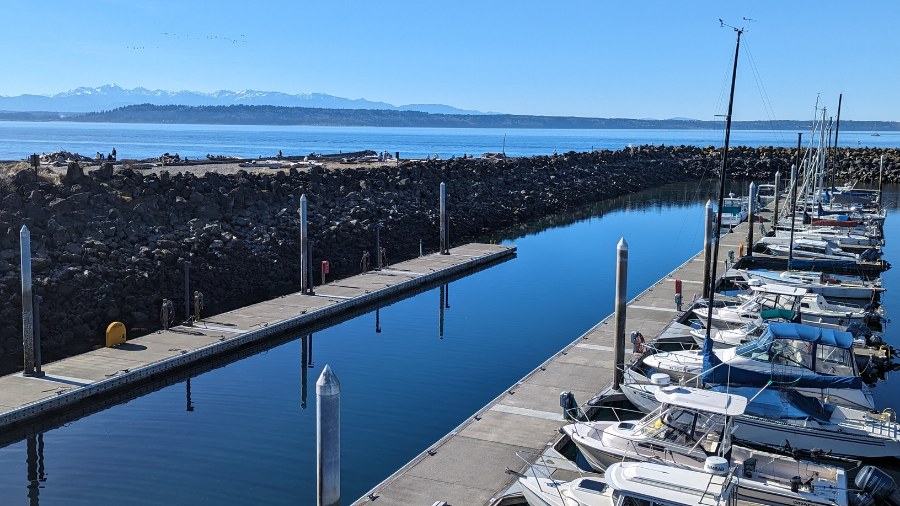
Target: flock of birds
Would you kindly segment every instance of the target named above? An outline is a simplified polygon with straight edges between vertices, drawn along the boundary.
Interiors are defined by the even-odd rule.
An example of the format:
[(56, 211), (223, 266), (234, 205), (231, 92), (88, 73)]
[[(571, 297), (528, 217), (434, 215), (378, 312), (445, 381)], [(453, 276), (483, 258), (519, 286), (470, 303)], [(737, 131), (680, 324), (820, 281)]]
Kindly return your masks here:
[[(166, 32), (162, 32), (161, 35), (181, 39), (219, 41), (234, 44), (246, 44), (248, 41), (245, 35), (241, 35), (237, 38), (218, 35), (211, 35), (199, 36), (187, 34), (181, 34)], [(138, 51), (147, 49), (148, 46), (126, 45), (125, 49)], [(160, 49), (160, 46), (155, 46), (155, 49)]]

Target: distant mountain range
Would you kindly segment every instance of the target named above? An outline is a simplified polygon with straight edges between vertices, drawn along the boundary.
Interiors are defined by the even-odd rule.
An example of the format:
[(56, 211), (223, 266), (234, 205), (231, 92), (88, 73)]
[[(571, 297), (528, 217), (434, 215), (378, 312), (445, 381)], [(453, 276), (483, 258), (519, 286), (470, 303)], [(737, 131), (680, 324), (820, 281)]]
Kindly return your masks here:
[(350, 99), (319, 93), (290, 94), (270, 91), (243, 90), (235, 91), (222, 90), (212, 93), (181, 91), (150, 90), (145, 88), (124, 89), (116, 85), (105, 85), (96, 88), (84, 87), (51, 95), (38, 95), (0, 96), (0, 111), (18, 112), (47, 111), (66, 113), (98, 112), (136, 104), (202, 106), (257, 105), (335, 109), (354, 109), (416, 111), (437, 114), (469, 114), (473, 115), (490, 114), (479, 111), (465, 110), (442, 104), (413, 104), (397, 106), (383, 102), (375, 102), (363, 99)]

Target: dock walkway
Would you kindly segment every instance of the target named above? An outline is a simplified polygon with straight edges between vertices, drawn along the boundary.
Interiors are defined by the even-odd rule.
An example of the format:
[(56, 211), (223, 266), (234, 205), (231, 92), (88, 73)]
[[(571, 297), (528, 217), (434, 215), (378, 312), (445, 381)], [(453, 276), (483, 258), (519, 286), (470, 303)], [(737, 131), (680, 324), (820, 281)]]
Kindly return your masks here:
[(25, 377), (20, 373), (0, 377), (0, 432), (42, 416), (62, 412), (77, 404), (157, 378), (215, 356), (221, 355), (296, 328), (323, 323), (340, 315), (406, 294), (424, 286), (489, 265), (514, 254), (516, 247), (487, 244), (468, 244), (451, 249), (449, 255), (433, 254), (394, 264), (379, 271), (372, 271), (315, 287), (315, 295), (295, 293), (206, 318), (192, 326), (178, 326), (130, 340), (123, 345), (99, 349), (43, 365), (44, 377)]
[[(615, 332), (614, 314), (611, 314), (565, 348), (550, 358), (456, 428), (354, 503), (381, 506), (429, 505), (445, 502), (452, 506), (492, 504), (499, 500), (517, 477), (506, 469), (520, 471), (524, 464), (515, 453), (540, 454), (553, 446), (560, 436), (558, 429), (565, 423), (559, 401), (561, 391), (571, 391), (580, 402), (591, 399), (611, 382), (614, 368), (613, 339)], [(674, 280), (679, 278), (683, 282), (684, 308), (689, 307), (692, 293), (703, 293), (703, 250), (630, 301), (626, 313), (626, 331), (639, 330), (651, 343), (679, 314), (674, 305)], [(746, 243), (749, 224), (745, 222), (721, 237), (719, 245), (719, 272), (723, 273), (729, 249), (738, 258), (740, 243)], [(631, 264), (629, 270), (640, 269), (640, 265)], [(626, 349), (626, 362), (631, 352)]]

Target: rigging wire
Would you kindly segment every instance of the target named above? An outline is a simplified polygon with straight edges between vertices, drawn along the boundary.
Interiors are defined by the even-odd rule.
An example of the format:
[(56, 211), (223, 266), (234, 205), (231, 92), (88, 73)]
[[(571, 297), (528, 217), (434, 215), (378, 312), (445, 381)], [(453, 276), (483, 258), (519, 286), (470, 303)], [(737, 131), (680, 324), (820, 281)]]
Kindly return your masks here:
[(770, 129), (776, 139), (781, 144), (785, 143), (780, 131), (775, 128), (775, 123), (777, 119), (766, 89), (751, 51), (749, 43), (745, 43), (745, 51), (749, 60), (752, 73), (755, 79), (760, 96)]

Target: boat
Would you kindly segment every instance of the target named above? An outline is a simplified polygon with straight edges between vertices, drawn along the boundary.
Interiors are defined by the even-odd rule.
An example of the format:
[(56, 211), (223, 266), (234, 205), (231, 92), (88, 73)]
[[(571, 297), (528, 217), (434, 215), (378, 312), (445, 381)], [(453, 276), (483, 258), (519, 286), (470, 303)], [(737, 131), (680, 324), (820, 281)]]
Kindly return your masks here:
[[(719, 386), (712, 389), (748, 396), (750, 400), (745, 413), (735, 418), (735, 429), (732, 434), (733, 441), (741, 444), (762, 447), (775, 452), (782, 451), (819, 457), (827, 455), (852, 459), (894, 457), (900, 454), (900, 429), (895, 412), (889, 408), (881, 412), (875, 412), (820, 402), (791, 390), (769, 387), (762, 391), (757, 387), (731, 387)], [(621, 389), (630, 402), (641, 411), (648, 413), (660, 408), (654, 392), (662, 386), (648, 382), (639, 382), (627, 373)]]
[(844, 325), (854, 322), (879, 324), (882, 316), (872, 311), (856, 306), (832, 304), (819, 294), (810, 294), (807, 289), (777, 284), (762, 284), (749, 287), (749, 293), (737, 295), (743, 300), (739, 304), (710, 308), (704, 304), (696, 304), (692, 310), (704, 323), (711, 311), (712, 315), (712, 324), (714, 328), (732, 328), (760, 318), (767, 319), (778, 318), (794, 322), (833, 323)]
[(788, 387), (810, 397), (829, 399), (833, 403), (861, 409), (874, 410), (874, 401), (871, 391), (861, 378), (853, 350), (854, 340), (850, 333), (798, 324), (770, 322), (760, 338), (737, 347), (705, 350), (689, 350), (648, 354), (641, 358), (643, 365), (650, 370), (686, 380), (701, 381), (706, 384), (755, 386), (759, 388), (770, 382)]
[[(760, 338), (767, 328), (767, 321), (760, 318), (750, 321), (738, 327), (730, 329), (716, 329), (711, 332), (709, 336), (715, 348), (731, 348)], [(701, 346), (706, 338), (706, 332), (704, 328), (690, 330), (691, 335), (697, 344)]]
[(654, 394), (661, 407), (638, 421), (621, 422), (617, 421), (578, 422), (564, 426), (562, 430), (575, 444), (593, 469), (601, 472), (614, 463), (626, 461), (658, 462), (686, 468), (703, 469), (707, 458), (714, 456), (727, 457), (735, 469), (737, 498), (764, 504), (792, 506), (796, 504), (842, 506), (847, 504), (847, 478), (843, 468), (757, 450), (742, 446), (733, 446), (731, 440), (735, 417), (744, 414), (747, 404), (747, 397), (730, 393), (677, 386), (655, 389)]
[(774, 256), (801, 258), (821, 260), (839, 260), (857, 262), (862, 259), (859, 254), (842, 250), (838, 245), (826, 240), (801, 238), (794, 239), (792, 248), (789, 240), (788, 244), (772, 243), (766, 243), (767, 253)]
[(730, 228), (738, 225), (747, 219), (748, 213), (747, 208), (748, 208), (746, 200), (740, 197), (735, 197), (734, 193), (730, 193), (729, 197), (723, 198), (721, 224), (722, 228)]
[(877, 300), (884, 290), (880, 278), (872, 281), (866, 281), (859, 278), (854, 279), (846, 277), (827, 275), (822, 272), (810, 271), (783, 271), (779, 272), (760, 269), (742, 269), (736, 271), (746, 283), (756, 280), (766, 284), (779, 284), (807, 289), (810, 293), (819, 294), (826, 298), (858, 299)]
[(674, 506), (725, 505), (733, 503), (734, 480), (732, 471), (715, 458), (709, 465), (709, 471), (700, 471), (652, 463), (638, 462), (616, 463), (607, 468), (603, 479), (588, 477), (581, 477), (568, 482), (540, 476), (523, 476), (518, 479), (524, 497), (530, 506), (616, 506), (635, 505)]

